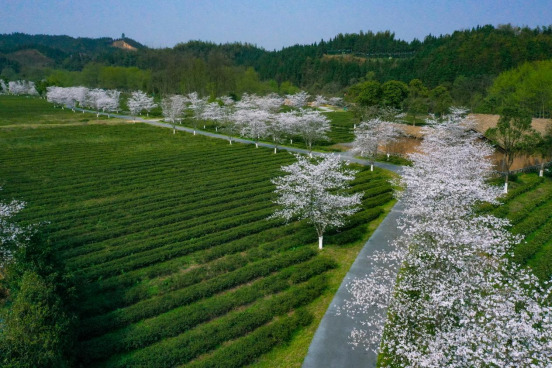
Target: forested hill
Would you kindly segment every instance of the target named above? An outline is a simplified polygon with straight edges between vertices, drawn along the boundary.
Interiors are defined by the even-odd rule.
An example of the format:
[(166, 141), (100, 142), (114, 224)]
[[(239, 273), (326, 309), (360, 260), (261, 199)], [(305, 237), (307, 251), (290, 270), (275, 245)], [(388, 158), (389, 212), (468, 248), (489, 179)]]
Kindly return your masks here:
[[(123, 40), (137, 48), (136, 53), (112, 47), (113, 38), (94, 39), (20, 34), (0, 35), (0, 68), (3, 76), (33, 79), (49, 77), (55, 70), (59, 83), (70, 83), (76, 75), (62, 75), (63, 70), (80, 71), (89, 67), (91, 63), (108, 67), (136, 67), (151, 74), (144, 88), (163, 93), (185, 92), (191, 89), (213, 93), (239, 92), (254, 84), (256, 78), (269, 84), (255, 92), (276, 87), (286, 82), (315, 93), (338, 94), (353, 84), (368, 78), (380, 81), (397, 80), (408, 83), (412, 79), (420, 79), (428, 88), (443, 85), (450, 87), (460, 83), (463, 87), (473, 92), (486, 90), (493, 78), (501, 72), (515, 67), (527, 61), (552, 59), (552, 27), (523, 28), (507, 25), (496, 27), (488, 25), (439, 36), (428, 35), (424, 40), (405, 41), (396, 39), (392, 32), (361, 32), (357, 34), (340, 34), (331, 39), (308, 45), (296, 45), (276, 51), (268, 51), (250, 44), (234, 43), (221, 45), (208, 42), (194, 41), (178, 44), (172, 48), (151, 49), (127, 38)], [(33, 49), (33, 58), (22, 59), (16, 53)], [(124, 89), (125, 85), (115, 86)]]

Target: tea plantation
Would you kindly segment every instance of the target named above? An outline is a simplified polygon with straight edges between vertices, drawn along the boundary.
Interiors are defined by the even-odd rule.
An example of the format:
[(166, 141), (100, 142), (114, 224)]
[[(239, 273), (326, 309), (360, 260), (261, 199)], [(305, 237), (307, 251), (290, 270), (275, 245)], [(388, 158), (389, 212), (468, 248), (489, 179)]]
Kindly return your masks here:
[[(78, 281), (80, 323), (76, 358), (82, 366), (115, 367), (141, 366), (146, 367), (184, 366), (197, 367), (236, 367), (254, 363), (261, 356), (279, 346), (292, 346), (298, 333), (315, 328), (322, 315), (315, 310), (324, 310), (369, 231), (370, 224), (381, 218), (392, 199), (388, 173), (377, 169), (373, 172), (360, 168), (352, 190), (364, 192), (363, 209), (349, 219), (346, 227), (325, 236), (327, 250), (317, 251), (315, 230), (305, 223), (285, 223), (266, 219), (274, 211), (272, 178), (280, 173), (280, 167), (293, 161), (292, 155), (196, 136), (140, 124), (129, 124), (111, 119), (109, 125), (90, 114), (75, 114), (54, 108), (40, 100), (32, 100), (33, 112), (26, 115), (28, 123), (20, 119), (10, 124), (15, 99), (1, 96), (0, 159), (1, 200), (14, 198), (26, 201), (27, 207), (19, 216), (20, 222), (40, 225)], [(60, 114), (65, 125), (51, 124), (50, 114)], [(341, 253), (350, 255), (345, 261)]]

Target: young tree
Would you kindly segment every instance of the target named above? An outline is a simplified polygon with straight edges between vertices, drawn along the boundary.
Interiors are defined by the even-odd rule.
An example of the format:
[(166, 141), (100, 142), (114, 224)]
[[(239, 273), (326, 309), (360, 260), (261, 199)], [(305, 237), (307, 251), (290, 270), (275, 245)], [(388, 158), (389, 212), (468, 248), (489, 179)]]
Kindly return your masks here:
[(1, 77), (0, 80), (0, 94), (5, 94), (9, 93), (9, 89), (5, 82)]
[[(490, 366), (509, 367), (529, 366), (546, 367), (552, 363), (552, 351), (546, 347), (552, 335), (552, 322), (549, 317), (552, 310), (547, 302), (551, 291), (549, 286), (541, 287), (534, 276), (512, 264), (506, 254), (521, 240), (507, 231), (508, 221), (476, 212), (473, 207), (480, 202), (495, 202), (501, 190), (486, 183), (492, 172), (492, 165), (488, 158), (492, 151), (477, 135), (458, 124), (458, 119), (450, 118), (442, 123), (427, 127), (419, 152), (411, 155), (414, 165), (404, 168), (401, 181), (405, 188), (401, 196), (404, 207), (404, 220), (399, 225), (404, 232), (394, 244), (391, 252), (377, 254), (373, 259), (376, 265), (374, 273), (365, 278), (354, 281), (349, 287), (353, 296), (346, 308), (357, 318), (370, 309), (370, 313), (362, 325), (352, 333), (353, 343), (376, 349), (381, 345), (386, 353), (385, 366), (444, 367)], [(396, 272), (399, 265), (401, 269), (398, 277)]]
[(14, 252), (25, 244), (32, 232), (30, 227), (22, 227), (15, 223), (13, 217), (25, 207), (25, 203), (21, 201), (13, 200), (9, 202), (0, 202), (0, 275), (3, 279), (5, 275), (5, 269), (13, 260)]
[(298, 92), (292, 95), (286, 95), (286, 99), (288, 100), (288, 104), (293, 107), (300, 108), (301, 108), (307, 105), (307, 102), (310, 96), (307, 92), (303, 91)]
[(360, 156), (368, 159), (370, 163), (370, 169), (373, 171), (374, 162), (377, 155), (379, 141), (376, 133), (381, 121), (377, 119), (364, 122), (357, 126), (355, 130), (355, 139), (353, 142), (352, 152)]
[(312, 155), (312, 145), (319, 140), (327, 140), (329, 139), (326, 134), (330, 131), (331, 127), (328, 118), (318, 111), (312, 110), (306, 110), (300, 109), (298, 116), (297, 127), (296, 131), (301, 135), (309, 151), (309, 155)]
[(110, 99), (106, 91), (102, 89), (92, 89), (88, 91), (86, 99), (86, 104), (97, 112), (97, 117), (99, 117), (100, 112), (106, 109), (110, 102)]
[(361, 201), (362, 193), (357, 193), (353, 195), (347, 194), (348, 184), (355, 176), (356, 171), (344, 168), (344, 164), (337, 155), (327, 155), (322, 159), (311, 160), (296, 154), (297, 162), (281, 168), (287, 175), (271, 180), (276, 186), (275, 191), (278, 197), (275, 203), (282, 207), (273, 214), (272, 218), (282, 218), (288, 221), (294, 218), (305, 219), (315, 227), (319, 240), (319, 249), (323, 249), (323, 236), (326, 229), (331, 226), (338, 227), (343, 225), (346, 217), (356, 212)]
[(233, 120), (237, 123), (240, 128), (240, 134), (244, 136), (252, 138), (254, 140), (256, 148), (258, 148), (258, 140), (267, 135), (269, 120), (270, 122), (274, 116), (265, 110), (253, 109), (239, 109), (233, 115)]
[(504, 152), (503, 167), (505, 174), (504, 193), (508, 193), (508, 181), (510, 172), (510, 168), (516, 156), (528, 149), (528, 144), (533, 136), (534, 131), (531, 125), (532, 120), (531, 116), (527, 111), (514, 107), (503, 108), (502, 114), (499, 119), (496, 127), (488, 129), (485, 134), (490, 140), (503, 149)]
[(130, 98), (127, 101), (127, 105), (129, 109), (132, 116), (134, 117), (141, 113), (142, 110), (146, 110), (149, 117), (149, 111), (158, 105), (153, 102), (153, 97), (148, 97), (147, 94), (141, 91), (133, 91)]
[(169, 97), (166, 97), (162, 100), (161, 105), (164, 117), (167, 122), (171, 123), (173, 130), (173, 134), (177, 133), (176, 132), (176, 122), (181, 119), (182, 114), (186, 107), (186, 99), (182, 96), (178, 95), (174, 95)]
[(546, 131), (544, 135), (539, 135), (537, 143), (535, 146), (534, 150), (540, 157), (540, 166), (539, 175), (541, 178), (544, 174), (544, 166), (547, 159), (549, 160), (552, 159), (552, 123), (549, 123), (547, 127)]
[(200, 120), (202, 120), (204, 110), (207, 104), (207, 98), (199, 98), (197, 92), (192, 92), (186, 96), (187, 101), (189, 102), (188, 109), (192, 110), (193, 114), (192, 124), (194, 129), (193, 134), (196, 135), (196, 130)]

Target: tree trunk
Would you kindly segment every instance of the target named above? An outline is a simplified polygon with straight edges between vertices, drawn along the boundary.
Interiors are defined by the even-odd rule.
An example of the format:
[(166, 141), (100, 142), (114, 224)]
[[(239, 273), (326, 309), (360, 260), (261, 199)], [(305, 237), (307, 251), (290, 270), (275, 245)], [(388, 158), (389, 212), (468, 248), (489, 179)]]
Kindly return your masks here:
[(505, 194), (508, 193), (508, 189), (509, 175), (509, 171), (506, 172), (504, 187), (504, 191), (503, 191)]
[(194, 137), (196, 135), (196, 131), (194, 129), (193, 133)]
[(274, 154), (278, 153), (277, 152), (277, 147), (274, 147)]
[(258, 143), (256, 141), (255, 144), (256, 148), (258, 148)]
[(229, 144), (232, 145), (232, 139), (229, 139)]
[(173, 126), (173, 134), (177, 133), (176, 132), (176, 130)]
[(370, 166), (370, 171), (374, 171), (373, 168), (374, 170), (374, 166), (372, 163)]
[(218, 127), (215, 127), (216, 131), (217, 133), (218, 131)]
[(293, 144), (293, 139), (290, 139), (290, 144)]
[(319, 239), (319, 248), (320, 250), (323, 249), (323, 236), (319, 236), (318, 241)]
[(388, 161), (390, 157), (390, 153), (387, 153), (387, 159)]
[(539, 172), (539, 177), (543, 177), (544, 171), (544, 160), (542, 160)]

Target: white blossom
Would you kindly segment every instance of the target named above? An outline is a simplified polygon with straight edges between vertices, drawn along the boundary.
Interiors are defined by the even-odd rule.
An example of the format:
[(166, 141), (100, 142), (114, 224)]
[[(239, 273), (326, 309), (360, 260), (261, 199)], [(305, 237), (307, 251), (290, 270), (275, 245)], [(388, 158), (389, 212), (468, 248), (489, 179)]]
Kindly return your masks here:
[(274, 213), (273, 218), (282, 218), (288, 221), (294, 218), (305, 219), (315, 227), (319, 238), (319, 249), (323, 248), (323, 235), (328, 226), (339, 227), (345, 224), (345, 216), (350, 216), (358, 210), (358, 206), (361, 202), (362, 193), (357, 193), (352, 195), (345, 193), (349, 183), (355, 176), (355, 170), (345, 168), (344, 164), (337, 155), (331, 154), (321, 159), (310, 159), (296, 154), (297, 162), (281, 168), (287, 175), (271, 180), (276, 186), (277, 199), (275, 203), (282, 207)]
[(478, 213), (473, 209), (479, 202), (495, 202), (502, 190), (486, 184), (493, 167), (488, 158), (492, 152), (491, 147), (480, 140), (478, 135), (466, 129), (470, 122), (460, 122), (462, 115), (454, 113), (438, 124), (429, 124), (418, 153), (409, 155), (415, 165), (403, 168), (401, 183), (405, 189), (401, 196), (404, 207), (404, 219), (399, 225), (404, 234), (393, 244), (392, 252), (376, 254), (372, 259), (375, 271), (363, 279), (357, 279), (348, 286), (352, 296), (346, 307), (347, 313), (362, 322), (351, 334), (353, 345), (378, 350), (382, 337), (388, 360), (382, 366), (429, 367), (476, 367), (487, 366), (510, 367), (549, 367), (552, 363), (552, 328), (549, 286), (542, 287), (531, 273), (512, 264), (507, 257), (512, 247), (522, 240), (507, 231), (509, 221)]

